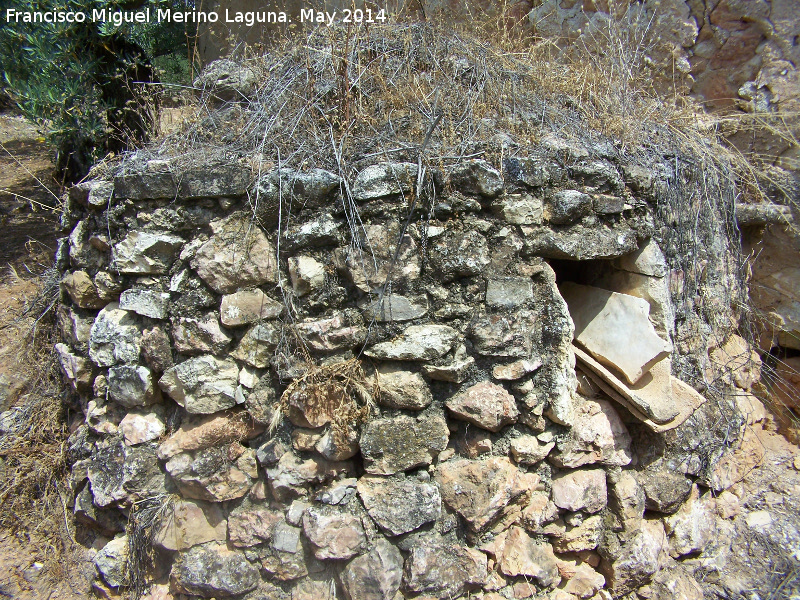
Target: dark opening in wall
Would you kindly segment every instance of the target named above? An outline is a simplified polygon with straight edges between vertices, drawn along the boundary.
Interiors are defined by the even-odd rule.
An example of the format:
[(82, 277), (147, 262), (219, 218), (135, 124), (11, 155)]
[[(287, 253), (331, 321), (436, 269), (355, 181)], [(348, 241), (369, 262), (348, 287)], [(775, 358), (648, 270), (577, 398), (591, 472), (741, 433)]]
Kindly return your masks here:
[(556, 283), (560, 284), (567, 281), (584, 285), (597, 285), (598, 288), (606, 286), (596, 284), (598, 280), (612, 268), (610, 260), (602, 259), (598, 259), (582, 261), (559, 259), (550, 259), (548, 262), (555, 272), (556, 278)]

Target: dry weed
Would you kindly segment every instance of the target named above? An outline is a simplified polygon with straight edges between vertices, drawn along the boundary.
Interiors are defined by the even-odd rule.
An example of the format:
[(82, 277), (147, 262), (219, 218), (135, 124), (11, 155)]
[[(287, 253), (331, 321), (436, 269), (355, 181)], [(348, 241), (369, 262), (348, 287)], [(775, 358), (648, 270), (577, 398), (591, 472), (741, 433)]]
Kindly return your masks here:
[(66, 445), (69, 432), (66, 424), (67, 410), (64, 400), (64, 389), (53, 347), (57, 337), (53, 314), (53, 295), (51, 278), (47, 274), (42, 277), (42, 290), (24, 312), (30, 316), (29, 334), (22, 340), (16, 367), (25, 376), (26, 384), (14, 407), (5, 413), (0, 431), (0, 528), (27, 539), (30, 547), (45, 565), (49, 576), (58, 581), (67, 577), (70, 563), (69, 557), (75, 543), (66, 506), (68, 495), (66, 480), (68, 472)]

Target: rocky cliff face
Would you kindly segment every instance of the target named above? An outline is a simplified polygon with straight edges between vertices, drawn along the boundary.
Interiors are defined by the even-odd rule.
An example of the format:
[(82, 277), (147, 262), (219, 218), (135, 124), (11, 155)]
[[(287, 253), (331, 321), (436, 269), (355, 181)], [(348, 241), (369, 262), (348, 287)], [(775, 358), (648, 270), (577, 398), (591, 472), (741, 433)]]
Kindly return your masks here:
[[(106, 595), (168, 577), (171, 593), (197, 597), (394, 599), (404, 597), (562, 598), (622, 596), (638, 590), (684, 590), (684, 598), (702, 598), (701, 587), (678, 562), (713, 545), (718, 514), (713, 496), (742, 479), (745, 459), (731, 457), (745, 422), (735, 398), (759, 405), (749, 391), (759, 375), (746, 344), (732, 334), (737, 318), (726, 291), (738, 286), (728, 260), (733, 239), (703, 221), (705, 245), (689, 258), (703, 261), (703, 286), (671, 246), (663, 200), (679, 188), (671, 160), (644, 166), (604, 147), (552, 135), (497, 159), (451, 157), (429, 166), (413, 149), (387, 160), (362, 160), (352, 174), (315, 167), (260, 169), (253, 155), (210, 153), (188, 157), (142, 150), (69, 191), (57, 264), (64, 272), (59, 320), (65, 341), (57, 347), (65, 377), (86, 417), (70, 438), (75, 517), (109, 538), (97, 556), (98, 586)], [(700, 385), (704, 368), (716, 384), (703, 396), (680, 376)], [(721, 383), (711, 365), (740, 360)], [(144, 569), (142, 549), (153, 544), (156, 566)]]

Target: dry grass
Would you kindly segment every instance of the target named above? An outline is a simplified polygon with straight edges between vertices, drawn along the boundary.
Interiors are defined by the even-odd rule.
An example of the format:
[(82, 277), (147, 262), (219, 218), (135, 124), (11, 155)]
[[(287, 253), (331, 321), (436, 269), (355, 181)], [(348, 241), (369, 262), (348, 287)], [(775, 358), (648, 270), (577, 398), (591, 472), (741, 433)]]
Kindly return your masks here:
[(7, 414), (0, 437), (0, 528), (27, 539), (32, 552), (45, 564), (49, 576), (56, 580), (65, 579), (69, 565), (68, 555), (75, 544), (66, 505), (69, 493), (66, 484), (68, 470), (66, 448), (68, 433), (62, 383), (53, 346), (57, 339), (53, 313), (53, 288), (51, 271), (41, 278), (41, 291), (29, 305), (22, 317), (28, 317), (27, 336), (21, 341), (16, 367), (24, 376), (26, 384), (14, 407)]
[(349, 360), (325, 365), (318, 365), (309, 360), (306, 366), (305, 373), (290, 383), (284, 391), (277, 404), (270, 429), (275, 430), (284, 416), (299, 408), (308, 419), (320, 423), (330, 423), (330, 430), (337, 446), (345, 446), (354, 432), (369, 416), (374, 400), (378, 396), (377, 377), (371, 383), (366, 377), (359, 359), (355, 358)]

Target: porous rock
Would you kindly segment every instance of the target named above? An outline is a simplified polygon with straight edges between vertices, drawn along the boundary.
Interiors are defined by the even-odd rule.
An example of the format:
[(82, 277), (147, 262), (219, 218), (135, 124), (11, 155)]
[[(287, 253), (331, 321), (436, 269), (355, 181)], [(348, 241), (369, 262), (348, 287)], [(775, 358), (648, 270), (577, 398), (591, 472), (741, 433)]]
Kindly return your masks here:
[(527, 474), (520, 470), (506, 457), (495, 457), (484, 460), (474, 461), (466, 459), (453, 460), (440, 464), (436, 476), (436, 481), (440, 488), (443, 501), (465, 519), (471, 530), (478, 532), (507, 515), (521, 510), (538, 482), (538, 476), (534, 474)]
[(361, 521), (357, 516), (333, 507), (324, 506), (313, 506), (306, 511), (303, 516), (303, 529), (306, 536), (314, 547), (314, 554), (319, 559), (347, 559), (359, 553), (366, 544), (365, 532)]
[(394, 536), (412, 531), (429, 522), (435, 521), (441, 515), (441, 498), (438, 487), (434, 484), (421, 482), (412, 477), (386, 477), (365, 475), (357, 482), (358, 493), (370, 517), (388, 534)]
[(252, 449), (246, 449), (236, 442), (222, 446), (178, 454), (169, 459), (164, 466), (184, 497), (214, 502), (221, 502), (241, 497), (247, 493), (258, 475), (255, 453)]
[(406, 471), (418, 466), (430, 464), (435, 456), (446, 448), (450, 436), (445, 419), (440, 416), (423, 416), (416, 419), (405, 415), (395, 417), (372, 419), (364, 425), (360, 441), (361, 450), (365, 463), (365, 469), (368, 473), (389, 475), (402, 471)]
[(239, 369), (233, 360), (221, 360), (213, 356), (206, 355), (187, 360), (167, 370), (159, 381), (160, 388), (189, 412), (195, 414), (209, 414), (232, 407), (236, 404), (235, 391), (238, 384)]
[(447, 408), (456, 418), (466, 421), (489, 431), (496, 432), (506, 425), (515, 422), (519, 414), (514, 397), (501, 386), (488, 382), (480, 382), (455, 395), (446, 401)]
[(403, 573), (403, 557), (399, 550), (383, 538), (379, 538), (370, 552), (355, 558), (348, 563), (341, 575), (341, 581), (346, 593), (350, 600), (393, 600), (400, 587)]
[(89, 355), (94, 363), (102, 367), (112, 366), (118, 363), (134, 363), (138, 361), (141, 348), (141, 327), (138, 320), (132, 313), (120, 309), (118, 303), (109, 303), (100, 312), (91, 328), (89, 342)]
[(224, 544), (212, 543), (194, 546), (186, 551), (179, 553), (172, 567), (170, 578), (172, 583), (178, 591), (207, 598), (232, 596), (246, 593), (256, 588), (260, 581), (258, 568), (247, 560), (242, 553), (228, 549)]
[(606, 473), (601, 469), (582, 469), (571, 471), (553, 478), (552, 487), (553, 502), (561, 508), (572, 511), (585, 511), (591, 513), (597, 512), (604, 508), (607, 502)]
[(182, 238), (169, 234), (140, 231), (132, 231), (127, 234), (125, 238), (113, 247), (113, 267), (120, 273), (162, 275), (168, 271), (178, 251), (185, 242)]
[(412, 592), (431, 594), (438, 597), (456, 597), (469, 589), (483, 585), (488, 575), (487, 560), (486, 555), (472, 548), (440, 539), (423, 539), (420, 544), (412, 547), (406, 560), (404, 571), (404, 584)]
[(228, 217), (212, 222), (211, 226), (214, 234), (209, 240), (199, 247), (191, 261), (192, 266), (200, 277), (215, 291), (222, 294), (234, 292), (239, 287), (255, 286), (265, 283), (275, 281), (277, 269), (275, 252), (274, 248), (260, 228), (251, 222), (244, 213), (236, 213)]
[(449, 326), (436, 324), (414, 325), (406, 328), (400, 336), (392, 340), (379, 343), (367, 349), (364, 354), (373, 358), (384, 360), (401, 360), (420, 361), (437, 359), (450, 351), (460, 336), (458, 332)]

